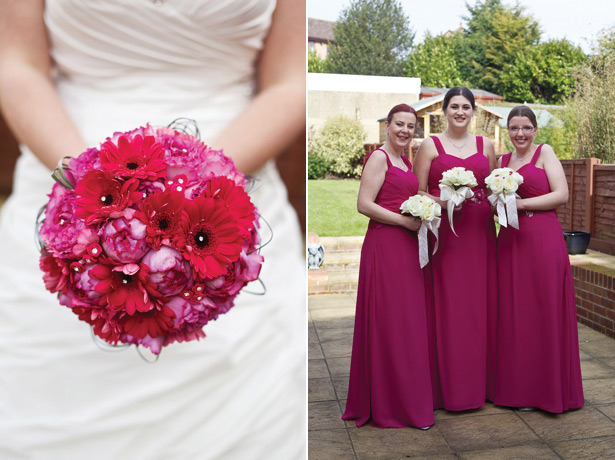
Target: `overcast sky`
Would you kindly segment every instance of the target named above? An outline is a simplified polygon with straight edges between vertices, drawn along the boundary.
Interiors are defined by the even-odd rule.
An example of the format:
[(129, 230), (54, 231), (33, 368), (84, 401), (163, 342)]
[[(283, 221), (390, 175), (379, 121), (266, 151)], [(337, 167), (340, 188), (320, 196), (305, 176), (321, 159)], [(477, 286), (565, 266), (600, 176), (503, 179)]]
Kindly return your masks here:
[[(542, 32), (541, 40), (566, 38), (573, 43), (582, 47), (585, 52), (590, 52), (591, 44), (601, 29), (615, 26), (615, 3), (611, 0), (521, 0), (517, 2), (539, 23)], [(466, 2), (457, 0), (400, 0), (416, 34), (414, 44), (422, 42), (426, 30), (434, 35), (458, 28), (463, 21), (461, 17), (467, 15)], [(342, 9), (349, 6), (351, 0), (308, 0), (308, 17), (336, 21)], [(474, 5), (477, 0), (468, 0), (469, 4)], [(505, 4), (511, 5), (515, 2), (504, 0)]]

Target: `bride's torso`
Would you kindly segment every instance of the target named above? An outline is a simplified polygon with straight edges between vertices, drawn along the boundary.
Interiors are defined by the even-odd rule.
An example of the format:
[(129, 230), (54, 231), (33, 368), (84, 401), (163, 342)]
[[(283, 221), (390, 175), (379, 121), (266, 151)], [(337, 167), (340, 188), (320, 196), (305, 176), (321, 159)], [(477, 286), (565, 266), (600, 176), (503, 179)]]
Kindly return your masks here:
[(88, 144), (97, 144), (113, 131), (130, 129), (148, 122), (155, 125), (166, 125), (176, 117), (189, 117), (198, 122), (204, 142), (210, 142), (249, 102), (255, 91), (255, 65), (270, 26), (275, 0), (222, 1), (218, 0), (47, 0), (44, 20), (48, 31), (57, 87), (74, 121), (80, 129)]

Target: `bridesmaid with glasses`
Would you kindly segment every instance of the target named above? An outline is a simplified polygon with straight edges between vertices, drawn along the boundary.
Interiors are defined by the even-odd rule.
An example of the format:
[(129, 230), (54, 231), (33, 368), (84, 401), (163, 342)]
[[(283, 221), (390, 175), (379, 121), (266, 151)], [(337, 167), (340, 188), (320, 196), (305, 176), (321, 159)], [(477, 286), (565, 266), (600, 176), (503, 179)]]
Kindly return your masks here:
[(519, 230), (508, 226), (500, 229), (497, 241), (499, 304), (497, 361), (495, 404), (528, 409), (538, 408), (555, 414), (581, 407), (584, 402), (579, 353), (575, 295), (568, 254), (561, 227), (556, 214), (556, 208), (568, 202), (568, 187), (563, 168), (550, 145), (534, 145), (537, 127), (536, 116), (528, 106), (517, 106), (511, 110), (507, 120), (509, 137), (515, 149), (500, 159), (500, 166), (514, 169), (525, 178), (518, 190), (517, 206), (519, 218)]

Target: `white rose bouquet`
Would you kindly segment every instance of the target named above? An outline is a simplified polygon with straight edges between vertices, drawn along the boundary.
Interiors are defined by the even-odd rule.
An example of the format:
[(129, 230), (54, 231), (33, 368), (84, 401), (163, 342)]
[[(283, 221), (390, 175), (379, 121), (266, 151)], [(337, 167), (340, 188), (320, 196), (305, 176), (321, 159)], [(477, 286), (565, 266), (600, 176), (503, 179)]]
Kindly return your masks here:
[(500, 224), (506, 228), (508, 224), (517, 229), (519, 228), (518, 216), (516, 204), (516, 198), (519, 196), (515, 193), (523, 181), (523, 176), (509, 168), (498, 168), (493, 170), (489, 176), (485, 179), (485, 183), (492, 193), (488, 198), (492, 205), (497, 205), (498, 220)]
[(403, 214), (410, 214), (421, 219), (422, 223), (418, 231), (419, 257), (420, 265), (422, 269), (428, 262), (428, 248), (427, 235), (429, 230), (433, 233), (436, 239), (436, 243), (432, 254), (436, 253), (438, 246), (438, 229), (440, 224), (441, 206), (435, 201), (427, 196), (420, 195), (416, 195), (409, 198), (401, 204), (400, 209)]
[(444, 172), (440, 181), (439, 187), (441, 191), (440, 199), (447, 201), (448, 216), (451, 229), (456, 236), (458, 236), (454, 230), (453, 221), (453, 214), (455, 207), (461, 205), (465, 200), (474, 196), (472, 188), (477, 186), (478, 184), (473, 172), (462, 167), (454, 167)]

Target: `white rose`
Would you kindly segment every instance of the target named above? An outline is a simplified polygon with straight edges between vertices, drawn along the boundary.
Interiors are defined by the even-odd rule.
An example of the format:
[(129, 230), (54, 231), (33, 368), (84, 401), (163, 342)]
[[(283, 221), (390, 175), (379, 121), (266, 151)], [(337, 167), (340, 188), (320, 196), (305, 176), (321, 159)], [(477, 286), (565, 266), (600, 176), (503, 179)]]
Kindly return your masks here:
[(504, 179), (500, 176), (496, 176), (491, 179), (489, 187), (492, 191), (494, 193), (499, 194), (503, 192), (504, 188)]
[(422, 218), (422, 220), (429, 221), (433, 220), (435, 216), (434, 209), (432, 206), (430, 206), (423, 209)]
[(518, 188), (519, 184), (515, 180), (512, 175), (508, 175), (510, 176), (505, 177), (503, 183), (503, 187), (505, 192), (507, 193), (516, 192)]
[(409, 198), (403, 202), (400, 208), (402, 213), (410, 214), (414, 216), (419, 216), (421, 208), (421, 195), (416, 195)]

